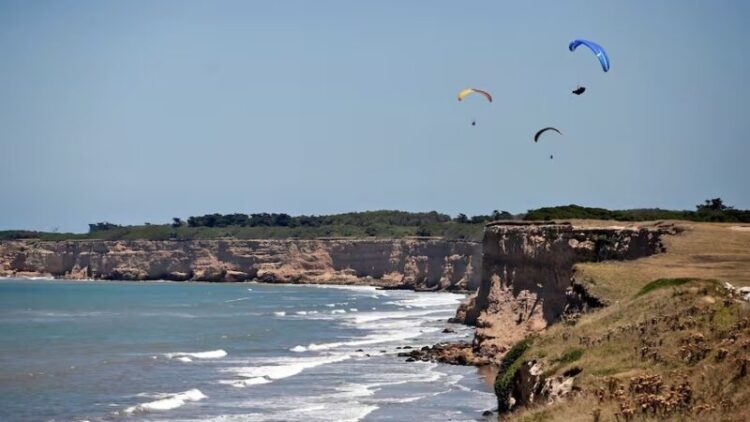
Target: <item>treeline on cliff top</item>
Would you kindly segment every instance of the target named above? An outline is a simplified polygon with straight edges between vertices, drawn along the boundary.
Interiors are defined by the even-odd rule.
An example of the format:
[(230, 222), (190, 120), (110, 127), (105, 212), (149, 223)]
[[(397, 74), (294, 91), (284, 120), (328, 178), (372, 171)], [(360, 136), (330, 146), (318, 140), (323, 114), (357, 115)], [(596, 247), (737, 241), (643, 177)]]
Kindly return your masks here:
[(70, 239), (135, 240), (182, 240), (228, 238), (247, 239), (270, 239), (293, 238), (307, 239), (331, 237), (365, 237), (398, 238), (413, 236), (430, 236), (453, 239), (481, 240), (484, 224), (490, 221), (514, 219), (535, 221), (577, 219), (615, 220), (624, 221), (683, 220), (707, 222), (750, 222), (750, 211), (736, 209), (723, 203), (719, 197), (705, 201), (697, 206), (695, 211), (680, 211), (656, 209), (613, 210), (572, 205), (540, 208), (529, 211), (525, 214), (513, 215), (505, 211), (495, 211), (486, 215), (468, 216), (462, 213), (453, 218), (446, 214), (435, 212), (373, 211), (314, 216), (292, 216), (283, 213), (225, 214), (216, 213), (190, 217), (185, 220), (175, 217), (170, 224), (151, 224), (123, 226), (107, 222), (89, 224), (89, 233), (56, 233), (18, 230), (0, 231), (0, 240), (25, 239), (59, 240)]
[(411, 212), (382, 210), (315, 216), (292, 216), (283, 213), (227, 214), (211, 214), (190, 217), (185, 220), (175, 217), (170, 224), (151, 224), (123, 226), (107, 222), (89, 224), (89, 232), (80, 234), (25, 231), (10, 231), (0, 232), (0, 240), (36, 238), (46, 240), (81, 239), (126, 240), (182, 240), (228, 238), (247, 239), (270, 239), (293, 238), (305, 239), (335, 237), (365, 237), (400, 238), (412, 236), (433, 237), (452, 239), (481, 240), (484, 224), (494, 220), (515, 218), (510, 213), (496, 210), (487, 215), (468, 216), (462, 213), (455, 217), (433, 211), (429, 212)]
[(740, 210), (724, 204), (722, 198), (712, 198), (697, 206), (695, 211), (682, 211), (655, 209), (609, 210), (602, 208), (583, 207), (576, 205), (572, 205), (552, 207), (546, 207), (528, 211), (523, 220), (537, 221), (569, 219), (584, 219), (630, 221), (679, 220), (684, 220), (700, 222), (731, 222), (746, 223), (750, 222), (750, 210)]

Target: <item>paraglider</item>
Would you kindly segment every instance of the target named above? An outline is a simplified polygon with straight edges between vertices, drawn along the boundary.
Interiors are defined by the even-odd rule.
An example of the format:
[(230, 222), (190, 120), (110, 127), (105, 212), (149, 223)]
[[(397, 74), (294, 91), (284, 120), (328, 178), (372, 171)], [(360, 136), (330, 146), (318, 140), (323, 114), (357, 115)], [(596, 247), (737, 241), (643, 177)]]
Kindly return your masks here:
[[(492, 102), (492, 97), (487, 91), (472, 88), (468, 88), (459, 92), (457, 97), (458, 101), (462, 101), (466, 97), (471, 94), (478, 94), (486, 98), (490, 102)], [(472, 126), (476, 126), (476, 121), (474, 118), (471, 123)]]
[(490, 102), (492, 102), (492, 97), (487, 91), (472, 88), (468, 88), (463, 90), (459, 92), (458, 97), (458, 101), (462, 101), (463, 99), (469, 95), (474, 93), (479, 94), (483, 96)]
[(571, 92), (576, 95), (580, 95), (584, 93), (586, 90), (586, 88), (582, 86), (579, 86), (574, 90)]
[(534, 142), (538, 142), (539, 139), (542, 134), (547, 131), (554, 131), (561, 135), (563, 134), (557, 129), (553, 127), (545, 127), (537, 132), (534, 136)]
[(608, 72), (610, 68), (610, 61), (608, 56), (606, 52), (603, 47), (596, 43), (588, 40), (582, 39), (577, 39), (569, 42), (569, 50), (572, 52), (576, 50), (580, 45), (583, 45), (590, 49), (596, 56), (599, 61), (603, 71)]

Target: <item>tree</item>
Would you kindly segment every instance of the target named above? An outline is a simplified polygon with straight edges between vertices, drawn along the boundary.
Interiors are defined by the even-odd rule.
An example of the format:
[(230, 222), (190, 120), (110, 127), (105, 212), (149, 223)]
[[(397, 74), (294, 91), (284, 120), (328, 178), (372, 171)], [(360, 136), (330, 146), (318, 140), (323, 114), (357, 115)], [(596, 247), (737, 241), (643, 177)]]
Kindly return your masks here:
[(455, 219), (456, 222), (464, 224), (468, 223), (469, 221), (468, 217), (464, 214), (463, 213), (459, 213)]
[(416, 231), (416, 236), (421, 236), (425, 237), (430, 236), (432, 235), (430, 231), (427, 227), (423, 226), (419, 226)]
[(272, 222), (273, 226), (279, 226), (284, 227), (291, 226), (293, 221), (292, 217), (290, 215), (283, 213), (279, 214), (273, 214), (272, 217)]
[(498, 219), (505, 220), (512, 220), (514, 217), (510, 212), (506, 211), (501, 211)]
[(118, 225), (107, 222), (98, 222), (100, 223), (89, 224), (89, 233), (92, 233), (100, 231), (104, 231), (118, 228), (123, 227)]
[(513, 215), (507, 211), (503, 211), (493, 210), (492, 215), (491, 213), (492, 219), (493, 220), (509, 220), (513, 219)]
[(726, 206), (721, 198), (712, 198), (714, 199), (705, 200), (703, 205), (696, 205), (697, 211), (723, 211), (733, 209), (733, 207)]
[(470, 223), (475, 224), (482, 224), (492, 220), (492, 217), (488, 215), (478, 215), (476, 216), (472, 216), (470, 220)]
[(172, 227), (180, 227), (185, 224), (184, 223), (181, 219), (177, 217), (173, 217), (172, 222)]

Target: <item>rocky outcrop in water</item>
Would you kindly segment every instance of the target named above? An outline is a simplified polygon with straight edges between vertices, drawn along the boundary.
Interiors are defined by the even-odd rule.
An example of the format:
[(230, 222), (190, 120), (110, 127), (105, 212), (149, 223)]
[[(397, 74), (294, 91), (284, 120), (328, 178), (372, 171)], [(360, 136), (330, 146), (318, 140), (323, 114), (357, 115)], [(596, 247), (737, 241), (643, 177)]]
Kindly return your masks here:
[(664, 250), (660, 239), (665, 230), (659, 228), (607, 227), (577, 227), (567, 223), (541, 223), (499, 222), (490, 224), (485, 228), (480, 286), (476, 296), (459, 308), (456, 319), (477, 327), (474, 342), (475, 351), (479, 354), (497, 359), (513, 344), (530, 334), (542, 330), (567, 314), (572, 314), (601, 305), (596, 298), (591, 297), (574, 279), (574, 263), (595, 261), (633, 259), (654, 254)]
[(101, 241), (97, 240), (48, 242), (44, 241), (0, 241), (0, 276), (31, 276), (50, 275), (58, 278), (81, 279), (152, 280), (235, 282), (257, 280), (264, 282), (362, 284), (422, 290), (473, 290), (479, 286), (479, 270), (481, 266), (481, 244), (469, 241), (415, 238), (411, 239), (352, 239), (282, 240)]
[(436, 362), (454, 365), (467, 365), (480, 366), (490, 364), (488, 358), (474, 355), (472, 345), (465, 342), (459, 342), (455, 343), (440, 343), (433, 346), (427, 346), (398, 353), (398, 357), (405, 357), (407, 362), (414, 362), (418, 361), (427, 362)]

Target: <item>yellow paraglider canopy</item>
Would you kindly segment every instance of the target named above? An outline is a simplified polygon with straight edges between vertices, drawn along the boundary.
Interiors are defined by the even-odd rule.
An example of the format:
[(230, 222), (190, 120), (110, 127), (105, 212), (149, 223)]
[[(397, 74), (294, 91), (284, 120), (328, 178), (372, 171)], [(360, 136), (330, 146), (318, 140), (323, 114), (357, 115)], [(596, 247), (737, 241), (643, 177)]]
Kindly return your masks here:
[(492, 102), (492, 97), (488, 92), (481, 90), (473, 88), (468, 88), (459, 92), (458, 97), (458, 101), (461, 101), (467, 96), (474, 93), (479, 94), (483, 96), (490, 102)]

